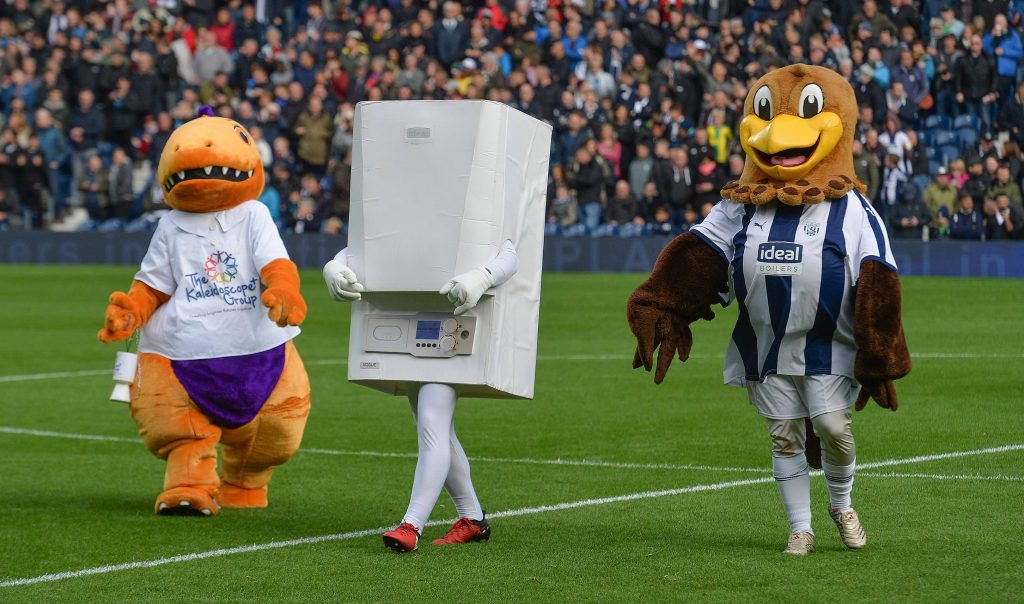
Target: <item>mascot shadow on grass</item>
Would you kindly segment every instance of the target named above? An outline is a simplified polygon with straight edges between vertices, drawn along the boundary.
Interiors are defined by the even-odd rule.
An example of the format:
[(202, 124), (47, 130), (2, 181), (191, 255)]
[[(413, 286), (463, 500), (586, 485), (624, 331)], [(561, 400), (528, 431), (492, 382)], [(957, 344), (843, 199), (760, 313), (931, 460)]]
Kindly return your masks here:
[[(292, 341), (306, 315), (296, 266), (289, 258), (268, 210), (257, 199), (264, 185), (263, 166), (251, 135), (239, 123), (217, 116), (205, 106), (198, 117), (173, 131), (160, 158), (157, 177), (171, 211), (161, 219), (129, 291), (112, 293), (98, 338), (105, 343), (123, 340), (140, 330), (138, 367), (131, 391), (130, 412), (147, 449), (167, 464), (162, 490), (155, 502), (156, 514), (214, 516), (222, 508), (266, 507), (269, 480), (275, 467), (287, 461), (299, 447), (310, 406), (310, 386), (304, 366)], [(218, 474), (218, 443), (222, 465)]]

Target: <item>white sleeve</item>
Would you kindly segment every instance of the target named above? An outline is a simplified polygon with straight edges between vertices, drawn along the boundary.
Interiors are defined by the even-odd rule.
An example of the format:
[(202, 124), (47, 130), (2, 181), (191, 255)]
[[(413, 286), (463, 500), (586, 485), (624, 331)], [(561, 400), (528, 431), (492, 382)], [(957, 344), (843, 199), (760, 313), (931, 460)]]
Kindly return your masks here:
[(262, 271), (265, 266), (276, 259), (290, 259), (277, 227), (270, 215), (269, 210), (261, 202), (249, 202), (254, 204), (253, 218), (250, 224), (253, 248), (253, 260), (258, 271)]
[(496, 287), (508, 281), (518, 270), (518, 258), (517, 253), (511, 241), (506, 239), (503, 243), (498, 255), (485, 266), (485, 269), (491, 273), (495, 281), (494, 286)]
[(173, 272), (169, 239), (173, 238), (174, 225), (165, 215), (160, 221), (152, 237), (146, 254), (134, 279), (142, 282), (156, 290), (170, 296), (174, 295), (177, 285)]
[(333, 259), (338, 262), (345, 266), (348, 266), (348, 262), (347, 247), (339, 251)]
[(851, 267), (853, 283), (856, 284), (859, 278), (860, 267), (866, 260), (876, 260), (898, 272), (896, 261), (883, 224), (881, 219), (867, 200), (858, 194), (857, 197), (860, 201), (862, 217), (860, 223), (860, 235), (857, 241), (856, 250), (852, 250)]
[(735, 252), (733, 242), (736, 235), (743, 227), (743, 218), (745, 211), (744, 204), (737, 203), (731, 200), (721, 200), (701, 223), (693, 226), (689, 232), (693, 233), (718, 252), (727, 264), (731, 264)]

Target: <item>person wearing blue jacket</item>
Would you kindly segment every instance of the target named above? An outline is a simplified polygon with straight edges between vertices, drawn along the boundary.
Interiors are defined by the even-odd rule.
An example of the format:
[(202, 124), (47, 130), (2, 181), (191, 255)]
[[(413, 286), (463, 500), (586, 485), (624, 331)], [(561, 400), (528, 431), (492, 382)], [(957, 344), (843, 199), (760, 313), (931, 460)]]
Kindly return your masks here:
[(992, 30), (983, 37), (983, 49), (985, 53), (995, 57), (999, 81), (998, 90), (1000, 97), (1005, 98), (1012, 96), (1019, 62), (1024, 58), (1024, 50), (1018, 33), (1008, 27), (1007, 17), (1003, 14), (997, 14), (994, 19)]
[[(960, 197), (960, 208), (948, 218), (949, 228), (949, 235), (951, 239), (966, 240), (981, 240), (985, 231), (983, 217), (975, 207), (973, 197), (968, 193), (962, 193)], [(944, 207), (940, 209), (940, 215), (947, 209)]]

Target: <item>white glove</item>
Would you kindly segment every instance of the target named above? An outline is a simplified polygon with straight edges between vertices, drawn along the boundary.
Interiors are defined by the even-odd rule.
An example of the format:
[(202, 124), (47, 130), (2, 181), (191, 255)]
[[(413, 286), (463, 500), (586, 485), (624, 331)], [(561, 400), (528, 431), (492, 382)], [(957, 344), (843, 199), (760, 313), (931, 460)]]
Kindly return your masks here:
[(495, 284), (494, 278), (490, 272), (482, 268), (478, 268), (457, 276), (445, 284), (439, 291), (441, 295), (446, 295), (451, 303), (457, 305), (454, 314), (458, 316), (475, 307), (484, 293)]
[(324, 267), (323, 274), (330, 295), (337, 301), (353, 301), (361, 299), (361, 294), (365, 289), (363, 285), (359, 283), (355, 274), (348, 266), (337, 260), (331, 260)]

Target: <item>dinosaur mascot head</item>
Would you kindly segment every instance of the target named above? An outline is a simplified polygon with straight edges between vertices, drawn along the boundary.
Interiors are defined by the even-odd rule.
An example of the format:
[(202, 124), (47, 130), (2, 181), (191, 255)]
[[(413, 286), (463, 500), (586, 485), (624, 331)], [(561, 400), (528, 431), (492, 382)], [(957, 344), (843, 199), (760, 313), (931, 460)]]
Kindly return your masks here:
[(745, 166), (740, 179), (729, 183), (721, 191), (722, 196), (737, 202), (760, 204), (778, 200), (790, 206), (841, 198), (854, 188), (864, 192), (865, 185), (853, 179), (852, 141), (857, 117), (857, 104), (852, 86), (835, 72), (821, 67), (796, 64), (771, 71), (755, 83), (746, 99), (739, 129), (739, 140), (746, 154)]
[(264, 172), (261, 159), (252, 137), (244, 127), (230, 119), (212, 116), (212, 111), (205, 107), (200, 110), (200, 116), (182, 125), (171, 134), (162, 152), (157, 172), (157, 180), (163, 188), (167, 206), (186, 212), (214, 212), (230, 208), (247, 201), (257, 199), (261, 193), (264, 185)]

